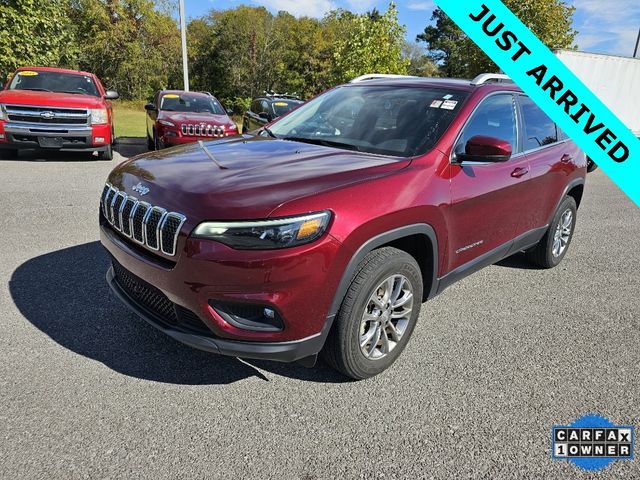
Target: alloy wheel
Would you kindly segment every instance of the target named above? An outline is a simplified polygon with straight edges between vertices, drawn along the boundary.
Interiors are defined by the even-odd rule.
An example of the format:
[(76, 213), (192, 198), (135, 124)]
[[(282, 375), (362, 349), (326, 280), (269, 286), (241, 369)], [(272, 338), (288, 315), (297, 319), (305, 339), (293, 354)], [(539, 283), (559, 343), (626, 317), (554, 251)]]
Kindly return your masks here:
[(555, 231), (552, 252), (553, 256), (557, 258), (563, 254), (566, 249), (572, 234), (573, 222), (573, 213), (571, 209), (567, 209), (561, 216)]
[(372, 292), (365, 307), (360, 326), (359, 339), (361, 352), (367, 359), (376, 360), (386, 357), (397, 345), (406, 331), (409, 324), (414, 304), (414, 292), (410, 281), (403, 275), (395, 274), (382, 281)]

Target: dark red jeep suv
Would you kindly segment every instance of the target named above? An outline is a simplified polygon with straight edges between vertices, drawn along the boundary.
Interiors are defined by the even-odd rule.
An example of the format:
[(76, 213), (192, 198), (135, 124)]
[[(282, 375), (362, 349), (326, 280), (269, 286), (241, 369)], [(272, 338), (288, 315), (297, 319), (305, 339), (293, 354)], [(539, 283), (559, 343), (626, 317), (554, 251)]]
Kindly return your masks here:
[(227, 355), (313, 364), (321, 350), (331, 366), (356, 379), (374, 376), (392, 364), (406, 345), (417, 322), (421, 304), (464, 276), (522, 250), (541, 268), (554, 267), (562, 260), (571, 241), (586, 176), (586, 156), (526, 95), (500, 75), (484, 75), (470, 81), (402, 77), (362, 80), (328, 90), (252, 136), (244, 135), (149, 153), (123, 162), (112, 171), (102, 194), (100, 216), (101, 238), (113, 261), (106, 278), (117, 296), (136, 313), (173, 338), (197, 348)]

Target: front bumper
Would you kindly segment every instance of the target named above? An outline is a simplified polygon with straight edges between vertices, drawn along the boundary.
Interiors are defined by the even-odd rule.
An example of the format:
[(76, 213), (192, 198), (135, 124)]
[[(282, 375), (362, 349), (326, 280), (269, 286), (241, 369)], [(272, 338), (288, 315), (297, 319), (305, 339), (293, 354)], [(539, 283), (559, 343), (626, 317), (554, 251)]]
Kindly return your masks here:
[(202, 334), (198, 334), (178, 326), (168, 324), (161, 318), (137, 302), (121, 287), (116, 278), (113, 267), (110, 267), (106, 276), (108, 284), (117, 297), (131, 310), (154, 327), (176, 340), (197, 349), (224, 355), (246, 358), (260, 359), (287, 362), (291, 362), (315, 355), (322, 349), (331, 325), (330, 321), (326, 322), (321, 332), (301, 340), (284, 342), (251, 342), (235, 341)]
[(4, 134), (4, 139), (0, 140), (0, 148), (19, 149), (37, 149), (63, 151), (99, 151), (107, 149), (111, 142), (111, 127), (107, 125), (82, 126), (64, 125), (46, 125), (3, 122), (0, 126), (0, 133)]

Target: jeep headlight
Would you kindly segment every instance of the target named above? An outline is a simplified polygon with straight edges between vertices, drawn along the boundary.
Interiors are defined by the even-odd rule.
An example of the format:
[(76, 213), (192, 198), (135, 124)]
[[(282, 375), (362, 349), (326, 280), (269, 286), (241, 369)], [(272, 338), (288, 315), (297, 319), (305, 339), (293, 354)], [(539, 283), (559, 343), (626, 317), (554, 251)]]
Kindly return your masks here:
[(328, 226), (331, 215), (329, 211), (324, 211), (301, 216), (258, 221), (216, 222), (205, 222), (198, 225), (193, 234), (194, 237), (215, 240), (236, 249), (243, 250), (277, 249), (296, 246), (312, 242), (322, 236)]
[(108, 117), (107, 110), (105, 109), (91, 109), (91, 121), (92, 125), (108, 124)]

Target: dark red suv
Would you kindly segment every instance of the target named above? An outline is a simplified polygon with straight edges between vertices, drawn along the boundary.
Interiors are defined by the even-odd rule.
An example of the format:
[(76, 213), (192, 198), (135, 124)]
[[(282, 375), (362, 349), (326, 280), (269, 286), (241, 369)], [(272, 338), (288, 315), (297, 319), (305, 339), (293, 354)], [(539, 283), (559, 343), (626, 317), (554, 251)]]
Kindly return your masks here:
[(208, 92), (191, 92), (171, 90), (165, 90), (156, 93), (152, 102), (145, 105), (148, 149), (153, 150), (158, 150), (166, 147), (216, 138), (232, 136), (238, 134), (237, 127), (229, 116), (231, 112), (224, 109), (219, 101)]
[(360, 81), (327, 91), (252, 136), (240, 136), (150, 153), (124, 162), (111, 172), (101, 198), (101, 240), (114, 261), (107, 278), (116, 295), (140, 316), (175, 339), (195, 347), (227, 355), (313, 364), (321, 349), (329, 363), (352, 378), (367, 378), (384, 370), (399, 356), (415, 327), (421, 304), (472, 272), (521, 251), (542, 268), (554, 267), (562, 260), (571, 241), (586, 176), (586, 157), (527, 96), (501, 76), (484, 75), (471, 82), (400, 77)]

